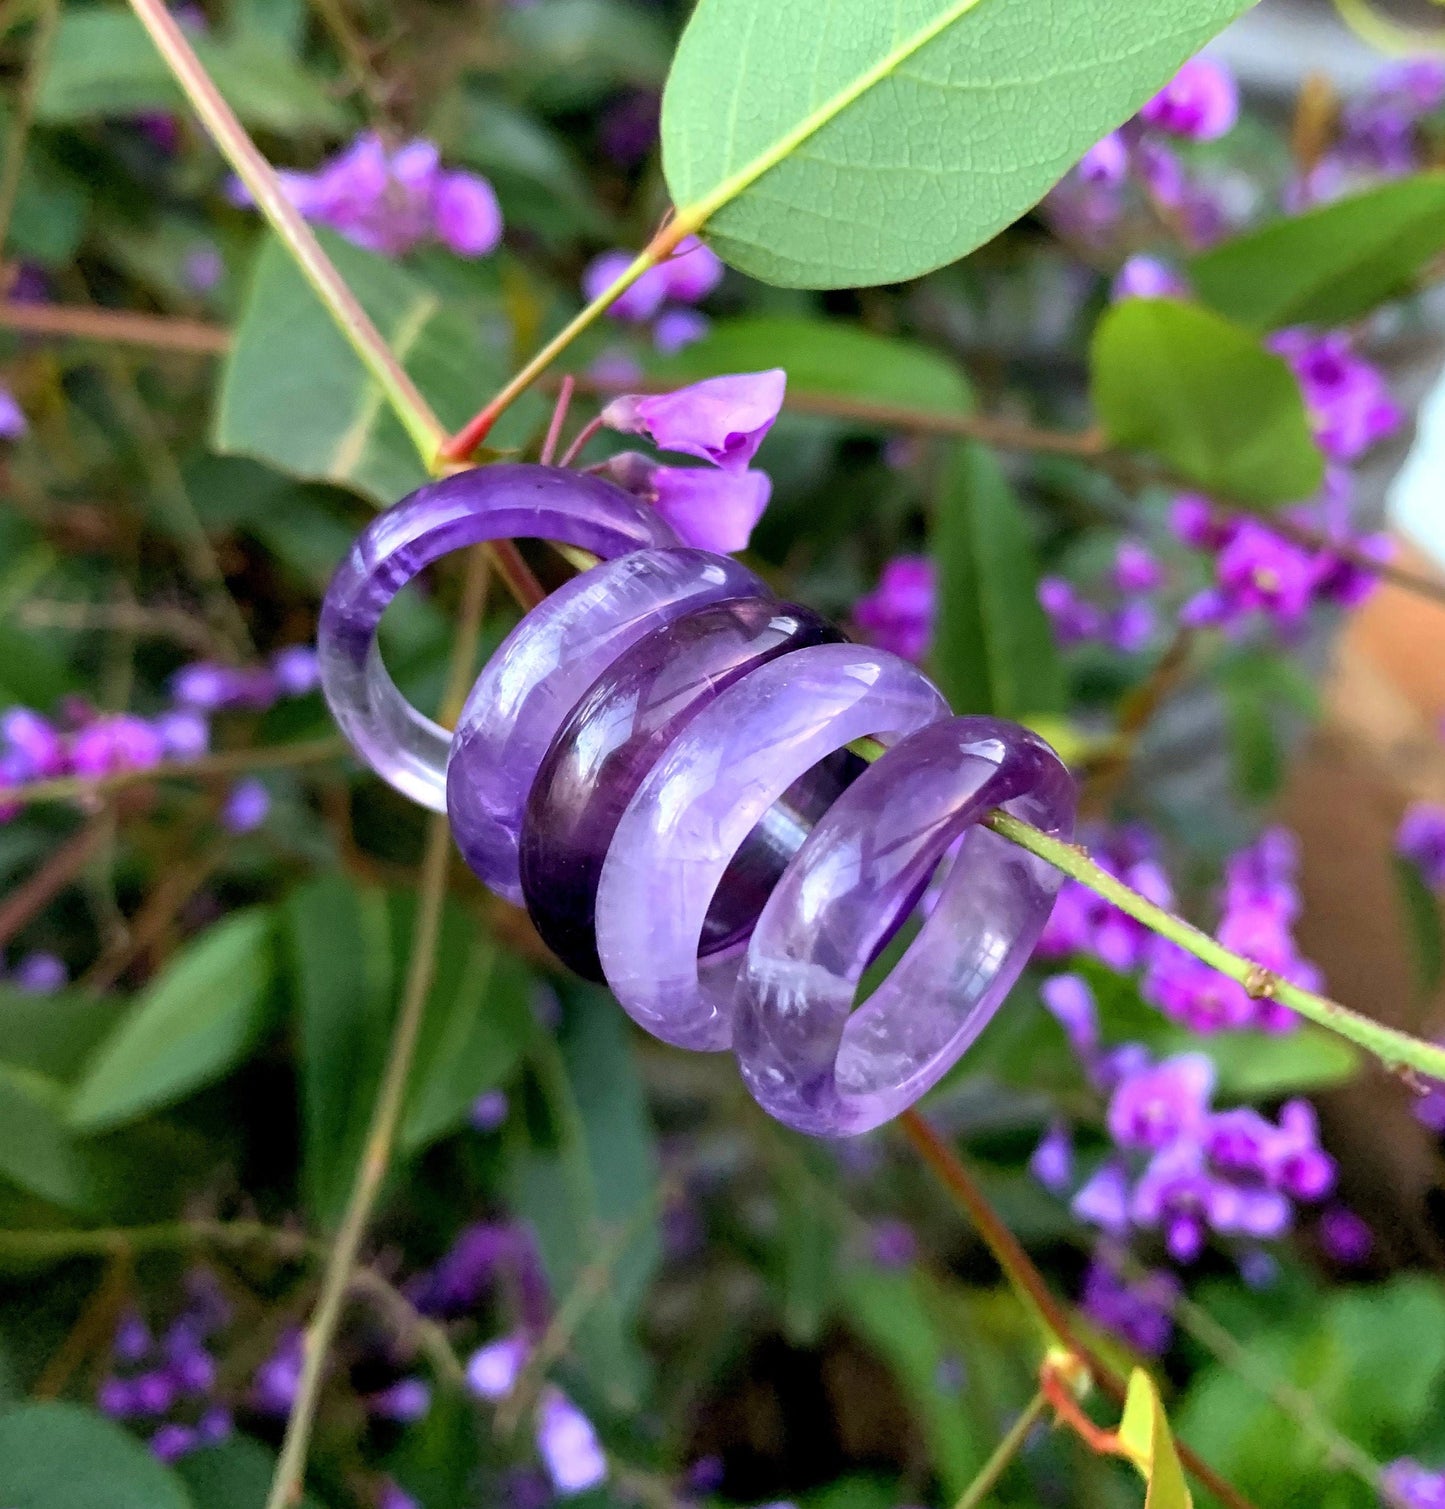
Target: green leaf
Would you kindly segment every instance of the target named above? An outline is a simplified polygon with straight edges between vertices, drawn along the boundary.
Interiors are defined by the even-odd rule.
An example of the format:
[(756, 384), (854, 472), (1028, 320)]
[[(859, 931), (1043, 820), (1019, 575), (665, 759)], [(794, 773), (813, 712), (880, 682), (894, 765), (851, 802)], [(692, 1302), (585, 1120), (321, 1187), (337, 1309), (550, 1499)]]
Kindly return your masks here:
[(0, 1416), (0, 1501), (10, 1509), (199, 1509), (173, 1472), (161, 1464), (136, 1437), (92, 1411), (67, 1403), (27, 1403)]
[(75, 1092), (68, 1119), (76, 1129), (94, 1131), (134, 1119), (145, 1112), (170, 1103), (219, 1078), (244, 1058), (265, 1027), (273, 978), (272, 913), (262, 908), (232, 915), (189, 943), (147, 988), (96, 1051)]
[(1160, 1039), (1160, 1054), (1202, 1050), (1214, 1061), (1217, 1069), (1217, 1089), (1220, 1096), (1243, 1100), (1261, 1100), (1333, 1088), (1352, 1079), (1360, 1066), (1359, 1050), (1336, 1035), (1307, 1023), (1289, 1033), (1275, 1034), (1245, 1031), (1210, 1034), (1203, 1038), (1187, 1033), (1166, 1033)]
[(658, 1157), (625, 1015), (605, 991), (570, 981), (559, 983), (566, 1016), (555, 1042), (549, 1032), (536, 1035), (533, 1061), (552, 1131), (548, 1142), (509, 1123), (509, 1177), (512, 1210), (535, 1229), (551, 1288), (563, 1305), (593, 1263), (606, 1260), (608, 1282), (601, 1286), (574, 1338), (573, 1350), (591, 1385), (617, 1409), (634, 1408), (645, 1387), (646, 1363), (635, 1334), (635, 1318), (658, 1259), (657, 1204)]
[[(88, 214), (88, 198), (84, 186), (56, 160), (43, 141), (33, 139), (27, 142), (6, 242), (14, 254), (50, 267), (60, 267), (73, 258), (84, 236)], [(0, 150), (8, 150), (10, 114), (0, 108)]]
[(1152, 1379), (1143, 1369), (1135, 1368), (1130, 1375), (1123, 1416), (1118, 1433), (1120, 1444), (1148, 1483), (1144, 1509), (1193, 1509), (1193, 1500), (1186, 1483), (1165, 1410)]
[[(802, 316), (748, 316), (717, 322), (707, 336), (654, 367), (659, 377), (684, 382), (722, 374), (781, 367), (787, 371), (790, 395), (811, 393), (899, 407), (930, 414), (962, 414), (972, 408), (970, 389), (960, 369), (945, 355), (913, 340), (876, 334), (846, 321)], [(863, 430), (885, 426), (850, 418), (849, 425)]]
[(1432, 172), (1387, 183), (1234, 238), (1195, 258), (1189, 272), (1200, 299), (1242, 324), (1265, 330), (1296, 324), (1332, 326), (1352, 321), (1410, 287), (1423, 267), (1445, 248), (1445, 173)]
[[(258, 258), (235, 337), (222, 371), (213, 442), (219, 451), (254, 457), (298, 477), (346, 485), (384, 506), (425, 482), (426, 472), (402, 426), (279, 242), (268, 236)], [(457, 428), (506, 375), (501, 347), (484, 344), (478, 317), (444, 307), (436, 294), (406, 271), (331, 234), (321, 232), (322, 243), (344, 279), (444, 423)]]
[(95, 1168), (65, 1122), (65, 1088), (44, 1075), (7, 1065), (0, 1065), (0, 1175), (40, 1198), (78, 1215), (92, 1211), (98, 1195)]
[(1015, 718), (1063, 707), (1062, 672), (1050, 629), (1037, 597), (1038, 573), (1026, 519), (993, 454), (977, 444), (961, 443), (955, 447), (934, 526), (933, 547), (939, 574), (939, 605), (931, 661), (940, 686), (957, 712), (992, 713)]
[(116, 998), (91, 995), (73, 989), (44, 997), (0, 985), (0, 1062), (64, 1081), (71, 1080), (116, 1021), (119, 1008)]
[[(456, 945), (448, 948), (446, 919), (437, 975), (420, 1031), (399, 1140), (402, 1151), (410, 1154), (462, 1126), (477, 1096), (504, 1083), (514, 1072), (537, 1027), (530, 1003), (536, 984), (522, 962), (502, 950), (494, 939), (478, 931), (475, 917), (456, 908), (452, 928), (459, 936)], [(450, 957), (460, 965), (454, 972), (446, 967)]]
[[(121, 6), (81, 5), (64, 10), (37, 102), (37, 119), (63, 125), (96, 118), (186, 108), (183, 94), (138, 18)], [(348, 116), (320, 83), (265, 37), (250, 33), (225, 38), (194, 36), (191, 42), (204, 67), (244, 124), (283, 133), (344, 129)]]
[(1313, 441), (1300, 387), (1283, 359), (1263, 349), (1256, 336), (1206, 309), (1175, 300), (1129, 299), (1114, 305), (1097, 324), (1091, 359), (1093, 398), (1108, 439), (1115, 446), (1154, 453), (1185, 481), (1213, 493), (1247, 503), (1272, 504), (1307, 498), (1320, 486), (1324, 459)]
[(1442, 927), (1440, 901), (1424, 880), (1416, 866), (1401, 856), (1395, 856), (1394, 864), (1401, 905), (1413, 947), (1419, 993), (1422, 998), (1431, 997), (1445, 975), (1445, 931)]
[(514, 57), (509, 79), (523, 87), (537, 105), (553, 113), (584, 109), (621, 87), (657, 90), (666, 76), (671, 45), (668, 31), (649, 9), (620, 0), (550, 0), (544, 5), (508, 7), (500, 19), (501, 32)]
[(340, 1218), (360, 1158), (393, 1014), (393, 982), (391, 940), (384, 894), (354, 887), (344, 878), (332, 874), (294, 891), (282, 911), (282, 938), (292, 981), (300, 1060), (302, 1141), (301, 1180), (306, 1207), (324, 1229)]
[(709, 238), (725, 261), (766, 282), (797, 287), (845, 287), (905, 280), (964, 256), (1028, 210), (1094, 142), (1135, 112), (1194, 51), (1248, 7), (1252, 0), (1115, 0), (1083, 8), (1061, 8), (1052, 0), (835, 0), (830, 4), (761, 4), (756, 0), (700, 0), (681, 39), (664, 94), (662, 132), (664, 172), (681, 220), (705, 220)]

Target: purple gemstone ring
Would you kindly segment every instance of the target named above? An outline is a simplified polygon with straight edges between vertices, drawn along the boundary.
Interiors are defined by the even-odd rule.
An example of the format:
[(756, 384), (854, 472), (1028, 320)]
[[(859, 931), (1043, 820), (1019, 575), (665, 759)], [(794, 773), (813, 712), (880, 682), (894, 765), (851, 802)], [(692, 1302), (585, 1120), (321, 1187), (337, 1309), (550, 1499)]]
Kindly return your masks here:
[[(997, 1010), (1043, 931), (1061, 876), (980, 824), (998, 806), (1059, 837), (1072, 833), (1075, 786), (1051, 749), (1027, 730), (997, 718), (955, 717), (925, 675), (893, 654), (852, 644), (812, 611), (778, 603), (752, 573), (730, 558), (683, 546), (656, 513), (609, 483), (562, 469), (515, 465), (468, 472), (421, 489), (371, 524), (337, 573), (323, 608), (319, 641), (323, 686), (337, 720), (363, 759), (398, 790), (447, 815), (466, 862), (498, 893), (525, 902), (542, 936), (576, 969), (604, 977), (628, 1014), (664, 1041), (700, 1050), (735, 1049), (747, 1088), (774, 1117), (815, 1136), (859, 1133), (897, 1115), (940, 1079)], [(395, 689), (375, 646), (384, 607), (421, 568), (451, 549), (511, 535), (554, 538), (603, 558), (522, 619), (477, 678), (453, 735), (416, 712)], [(916, 912), (922, 923), (888, 976), (861, 1005), (855, 999), (864, 972)], [(868, 735), (886, 747), (871, 769), (846, 746)]]
[(466, 471), (423, 487), (375, 518), (364, 530), (333, 577), (322, 607), (317, 643), (322, 686), (334, 717), (361, 759), (402, 794), (434, 812), (446, 810), (445, 770), (452, 736), (402, 698), (381, 659), (376, 637), (382, 614), (397, 593), (425, 567), (452, 550), (503, 538), (544, 538), (576, 546), (607, 560), (646, 547), (679, 546), (675, 533), (656, 512), (611, 483), (579, 473), (533, 465), (503, 464)]

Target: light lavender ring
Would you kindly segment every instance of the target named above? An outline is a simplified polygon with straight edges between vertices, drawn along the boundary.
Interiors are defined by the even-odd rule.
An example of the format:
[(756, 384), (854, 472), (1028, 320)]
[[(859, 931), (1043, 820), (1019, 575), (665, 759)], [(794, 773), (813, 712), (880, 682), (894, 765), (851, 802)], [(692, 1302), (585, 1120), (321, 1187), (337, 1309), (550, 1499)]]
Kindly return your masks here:
[(798, 649), (751, 671), (688, 722), (637, 789), (619, 821), (599, 878), (595, 914), (597, 950), (607, 980), (622, 1007), (651, 1033), (674, 1045), (701, 1050), (724, 1050), (731, 1042), (733, 993), (739, 954), (698, 957), (705, 919), (723, 874), (749, 834), (791, 786), (822, 760), (854, 740), (871, 735), (887, 745), (949, 714), (946, 702), (920, 671), (888, 652), (850, 644), (822, 644)]
[[(793, 1128), (813, 1135), (843, 1136), (875, 1128), (911, 1105), (941, 1078), (992, 1018), (1029, 957), (1053, 906), (1062, 873), (978, 824), (989, 808), (999, 807), (1057, 837), (1072, 834), (1075, 783), (1048, 745), (1016, 724), (985, 717), (954, 717), (921, 729), (889, 750), (844, 792), (814, 828), (784, 873), (756, 922), (738, 983), (733, 1042), (745, 1084), (765, 1110)], [(960, 836), (958, 847), (923, 926), (881, 985), (855, 1010), (855, 992), (864, 972), (912, 908), (915, 899)]]
[(382, 613), (399, 591), (429, 564), (451, 551), (501, 538), (543, 538), (579, 547), (607, 560), (644, 548), (678, 546), (674, 530), (651, 508), (603, 479), (535, 465), (500, 464), (466, 471), (421, 488), (373, 520), (360, 535), (333, 578), (322, 607), (317, 643), (322, 686), (333, 716), (361, 759), (399, 792), (432, 811), (446, 810), (446, 763), (452, 735), (417, 710), (400, 694), (380, 657), (376, 636)]

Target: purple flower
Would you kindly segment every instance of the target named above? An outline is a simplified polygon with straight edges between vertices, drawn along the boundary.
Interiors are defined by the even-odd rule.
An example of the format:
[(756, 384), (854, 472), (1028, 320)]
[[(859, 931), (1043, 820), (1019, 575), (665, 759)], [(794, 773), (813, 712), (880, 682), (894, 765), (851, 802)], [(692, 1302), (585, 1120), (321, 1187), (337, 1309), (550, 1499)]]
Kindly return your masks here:
[(1128, 1229), (1130, 1218), (1130, 1189), (1127, 1175), (1121, 1163), (1110, 1161), (1101, 1166), (1080, 1189), (1073, 1198), (1070, 1209), (1077, 1218), (1114, 1236), (1122, 1236)]
[(1173, 1333), (1172, 1311), (1180, 1293), (1180, 1284), (1172, 1274), (1157, 1270), (1148, 1273), (1137, 1282), (1128, 1282), (1119, 1271), (1118, 1258), (1106, 1248), (1100, 1248), (1095, 1253), (1086, 1272), (1080, 1307), (1097, 1324), (1116, 1335), (1140, 1352), (1158, 1357), (1167, 1349)]
[(475, 1351), (467, 1362), (466, 1373), (469, 1386), (478, 1397), (492, 1401), (502, 1400), (513, 1390), (530, 1354), (530, 1345), (524, 1336), (518, 1334), (496, 1340)]
[(134, 1363), (143, 1360), (152, 1350), (154, 1342), (146, 1323), (139, 1313), (132, 1309), (127, 1309), (118, 1321), (113, 1345), (114, 1355), (124, 1361)]
[(277, 692), (283, 697), (302, 697), (316, 690), (320, 681), (319, 663), (314, 645), (297, 643), (279, 650), (271, 657), (270, 668)]
[(1253, 1016), (1255, 1004), (1242, 987), (1170, 942), (1162, 943), (1155, 952), (1141, 987), (1143, 997), (1171, 1019), (1196, 1032), (1207, 1033), (1240, 1028), (1248, 1024)]
[(369, 1410), (374, 1416), (404, 1424), (420, 1420), (427, 1414), (431, 1403), (431, 1389), (423, 1379), (410, 1377), (400, 1379), (385, 1389), (368, 1397), (367, 1404)]
[(1038, 600), (1049, 619), (1056, 640), (1063, 648), (1100, 638), (1105, 631), (1106, 621), (1104, 613), (1096, 606), (1080, 598), (1073, 585), (1064, 578), (1048, 576), (1039, 579), (1037, 591)]
[(485, 179), (466, 171), (441, 172), (434, 185), (432, 210), (435, 237), (459, 256), (474, 258), (489, 254), (500, 243), (503, 227), (501, 209), (491, 184)]
[(766, 509), (771, 493), (771, 481), (765, 473), (754, 471), (739, 472), (665, 466), (635, 451), (612, 456), (598, 470), (634, 494), (652, 504), (687, 544), (726, 554), (747, 547), (753, 527)]
[(1029, 1160), (1030, 1172), (1040, 1185), (1054, 1194), (1061, 1194), (1073, 1178), (1073, 1149), (1067, 1126), (1057, 1120), (1050, 1127), (1039, 1142)]
[(672, 355), (706, 336), (711, 327), (711, 322), (703, 314), (691, 309), (672, 309), (661, 312), (653, 325), (653, 343), (657, 351), (664, 355)]
[(70, 981), (69, 969), (60, 958), (48, 952), (36, 951), (23, 956), (18, 962), (10, 981), (13, 988), (21, 993), (38, 996), (47, 996), (62, 990)]
[(1097, 1008), (1093, 991), (1082, 977), (1075, 974), (1059, 974), (1046, 979), (1039, 990), (1045, 1006), (1064, 1029), (1075, 1052), (1082, 1060), (1088, 1061), (1097, 1049), (1099, 1040)]
[(477, 1132), (490, 1132), (496, 1130), (505, 1122), (509, 1109), (509, 1101), (505, 1092), (499, 1089), (482, 1093), (473, 1101), (468, 1118), (470, 1126)]
[(1149, 593), (1162, 587), (1165, 573), (1153, 553), (1139, 541), (1125, 538), (1117, 547), (1110, 575), (1111, 584), (1122, 594), (1129, 595)]
[(1221, 1173), (1260, 1177), (1267, 1176), (1271, 1152), (1278, 1138), (1278, 1129), (1253, 1108), (1241, 1107), (1218, 1113), (1209, 1118), (1204, 1134), (1203, 1144), (1211, 1166)]
[(1134, 601), (1123, 605), (1108, 619), (1105, 640), (1121, 653), (1136, 654), (1145, 649), (1156, 634), (1157, 616), (1152, 605), (1145, 601)]
[(0, 736), (28, 772), (26, 779), (43, 779), (63, 774), (68, 766), (63, 738), (46, 718), (26, 707), (13, 706), (0, 715)]
[(304, 1360), (304, 1336), (299, 1328), (290, 1327), (280, 1335), (273, 1353), (257, 1369), (252, 1379), (251, 1402), (253, 1407), (263, 1413), (285, 1416), (289, 1413), (295, 1401)]
[(1416, 867), (1427, 885), (1433, 889), (1445, 888), (1445, 807), (1426, 802), (1418, 802), (1411, 805), (1404, 814), (1395, 835), (1395, 849), (1400, 856)]
[(17, 440), (24, 437), (28, 432), (28, 422), (17, 400), (7, 388), (0, 386), (0, 439)]
[(923, 556), (901, 556), (891, 561), (884, 567), (876, 590), (859, 599), (853, 610), (854, 621), (868, 642), (912, 661), (920, 661), (927, 652), (932, 636), (936, 595), (936, 579), (933, 561)]
[(1178, 210), (1185, 200), (1188, 186), (1185, 173), (1177, 155), (1171, 147), (1157, 141), (1141, 141), (1136, 146), (1134, 158), (1140, 181), (1150, 196), (1160, 205), (1167, 209)]
[(163, 712), (153, 720), (153, 726), (160, 739), (167, 758), (182, 760), (194, 759), (206, 753), (210, 746), (210, 733), (208, 721), (200, 712), (192, 708), (180, 707)]
[(1203, 1126), (1215, 1080), (1214, 1064), (1205, 1054), (1181, 1054), (1124, 1079), (1116, 1088), (1107, 1111), (1107, 1126), (1117, 1146), (1152, 1151), (1160, 1149), (1180, 1138), (1192, 1136)]
[(1235, 1229), (1238, 1191), (1208, 1171), (1198, 1144), (1180, 1139), (1154, 1155), (1136, 1185), (1130, 1203), (1130, 1218), (1143, 1229), (1162, 1229), (1169, 1254), (1177, 1263), (1192, 1263), (1202, 1251), (1208, 1228)]
[(1183, 297), (1188, 294), (1188, 286), (1182, 276), (1156, 257), (1140, 253), (1126, 259), (1113, 279), (1110, 289), (1110, 299), (1115, 302), (1130, 298), (1155, 298)]
[(194, 1427), (175, 1422), (169, 1422), (160, 1426), (151, 1437), (150, 1448), (153, 1455), (163, 1462), (172, 1463), (197, 1448), (200, 1443)]
[(683, 303), (697, 303), (713, 291), (723, 276), (724, 268), (719, 258), (695, 236), (687, 236), (678, 245), (673, 254), (658, 266), (664, 277), (667, 296)]
[(1356, 1213), (1345, 1206), (1337, 1204), (1329, 1207), (1321, 1213), (1319, 1221), (1319, 1237), (1321, 1248), (1330, 1260), (1344, 1267), (1357, 1267), (1367, 1261), (1373, 1251), (1374, 1239), (1371, 1229)]
[(115, 1377), (106, 1377), (99, 1386), (96, 1403), (101, 1412), (114, 1419), (125, 1419), (137, 1413), (134, 1389), (129, 1381)]
[(198, 294), (208, 293), (217, 287), (225, 275), (225, 264), (219, 252), (213, 245), (207, 243), (192, 248), (184, 257), (181, 270), (182, 279), (188, 288)]
[(1170, 82), (1141, 108), (1138, 116), (1144, 124), (1170, 134), (1195, 140), (1213, 140), (1225, 134), (1236, 124), (1239, 108), (1238, 91), (1233, 77), (1223, 65), (1206, 56), (1197, 56), (1186, 62)]
[(170, 687), (173, 698), (183, 706), (206, 712), (234, 709), (264, 711), (272, 706), (278, 693), (276, 679), (270, 670), (236, 668), (208, 662), (196, 662), (181, 669), (171, 678)]
[(1270, 1151), (1269, 1174), (1271, 1182), (1294, 1199), (1313, 1202), (1322, 1199), (1333, 1189), (1336, 1176), (1336, 1163), (1320, 1146), (1318, 1140), (1318, 1120), (1313, 1108), (1307, 1101), (1297, 1099), (1286, 1103), (1280, 1110), (1278, 1135)]
[(404, 1491), (398, 1484), (390, 1479), (383, 1486), (377, 1502), (377, 1509), (422, 1509), (420, 1502)]
[(1393, 1509), (1445, 1509), (1445, 1472), (1428, 1470), (1412, 1459), (1403, 1458), (1390, 1463), (1381, 1474), (1380, 1489), (1383, 1501)]
[(1285, 625), (1297, 624), (1310, 606), (1320, 573), (1313, 554), (1252, 520), (1242, 521), (1216, 560), (1218, 582), (1230, 605), (1232, 615), (1258, 610)]
[(235, 782), (228, 793), (220, 814), (221, 824), (232, 834), (239, 835), (252, 832), (264, 822), (270, 811), (271, 797), (265, 785), (258, 778), (248, 777)]
[(1382, 372), (1355, 353), (1345, 332), (1314, 333), (1300, 328), (1275, 332), (1265, 344), (1288, 362), (1299, 381), (1318, 443), (1328, 456), (1341, 461), (1353, 461), (1380, 440), (1394, 433), (1404, 421), (1403, 412), (1391, 397)]
[(587, 1491), (603, 1483), (609, 1474), (606, 1459), (592, 1424), (572, 1402), (558, 1390), (548, 1389), (539, 1406), (536, 1441), (543, 1463), (557, 1493), (564, 1497)]
[[(668, 296), (668, 280), (660, 267), (652, 267), (645, 271), (620, 295), (609, 305), (607, 312), (613, 319), (644, 324), (655, 316)], [(589, 262), (582, 275), (582, 292), (589, 304), (598, 299), (635, 262), (635, 256), (625, 250), (603, 252)]]
[(71, 744), (70, 763), (75, 774), (85, 777), (96, 778), (127, 770), (146, 770), (162, 762), (165, 752), (161, 737), (150, 723), (131, 714), (115, 714), (100, 717), (76, 734)]
[(602, 421), (617, 432), (646, 435), (661, 449), (698, 457), (732, 472), (744, 472), (781, 410), (787, 377), (781, 368), (761, 372), (714, 377), (662, 395), (621, 395), (602, 410)]
[(1104, 137), (1087, 151), (1079, 161), (1076, 171), (1082, 181), (1091, 185), (1116, 186), (1124, 183), (1128, 170), (1128, 148), (1122, 136), (1116, 131)]
[(135, 1413), (142, 1415), (160, 1415), (166, 1413), (176, 1401), (179, 1390), (170, 1375), (164, 1371), (153, 1371), (142, 1374), (131, 1380), (133, 1406)]
[(912, 1265), (917, 1256), (918, 1246), (915, 1234), (904, 1222), (896, 1220), (886, 1220), (876, 1223), (872, 1229), (870, 1243), (873, 1260), (879, 1267), (889, 1270), (902, 1270)]

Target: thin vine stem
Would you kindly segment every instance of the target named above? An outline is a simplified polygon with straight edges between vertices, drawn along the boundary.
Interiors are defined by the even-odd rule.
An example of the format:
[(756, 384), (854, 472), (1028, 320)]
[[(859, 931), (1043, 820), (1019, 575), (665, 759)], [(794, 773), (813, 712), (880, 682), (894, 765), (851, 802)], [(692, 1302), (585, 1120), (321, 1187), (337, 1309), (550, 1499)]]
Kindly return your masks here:
[[(1113, 1401), (1122, 1406), (1127, 1396), (1127, 1381), (1082, 1340), (1067, 1309), (1055, 1295), (1020, 1243), (996, 1212), (963, 1161), (919, 1112), (912, 1108), (899, 1116), (895, 1125), (972, 1223), (1018, 1297), (1040, 1322), (1049, 1338), (1086, 1368), (1093, 1382)], [(1202, 1485), (1229, 1509), (1254, 1509), (1249, 1500), (1182, 1441), (1176, 1441), (1181, 1461)]]
[[(316, 1307), (306, 1331), (302, 1371), (265, 1509), (287, 1509), (301, 1487), (326, 1364), (365, 1235), (390, 1166), (427, 999), (435, 976), (451, 846), (446, 814), (434, 814), (428, 822), (407, 976), (362, 1154), (322, 1280)], [(487, 555), (478, 550), (471, 552), (441, 714), (443, 721), (454, 719), (464, 700), (484, 611)]]
[(1050, 836), (1003, 811), (995, 810), (983, 820), (991, 830), (1084, 884), (1155, 933), (1172, 942), (1244, 988), (1252, 998), (1276, 1000), (1295, 1013), (1347, 1039), (1378, 1057), (1390, 1070), (1407, 1067), (1434, 1079), (1445, 1079), (1445, 1049), (1383, 1024), (1324, 996), (1297, 985), (1222, 946), (1216, 939), (1127, 887), (1094, 862), (1083, 849)]
[(1047, 1409), (1048, 1399), (1042, 1391), (1038, 1391), (999, 1442), (977, 1475), (956, 1502), (954, 1509), (979, 1509), (1006, 1469), (1023, 1446), (1029, 1434)]
[(28, 334), (132, 346), (161, 351), (210, 356), (223, 355), (231, 345), (231, 332), (219, 326), (188, 318), (95, 307), (60, 304), (32, 304), (14, 301), (0, 302), (0, 327), (22, 331)]

